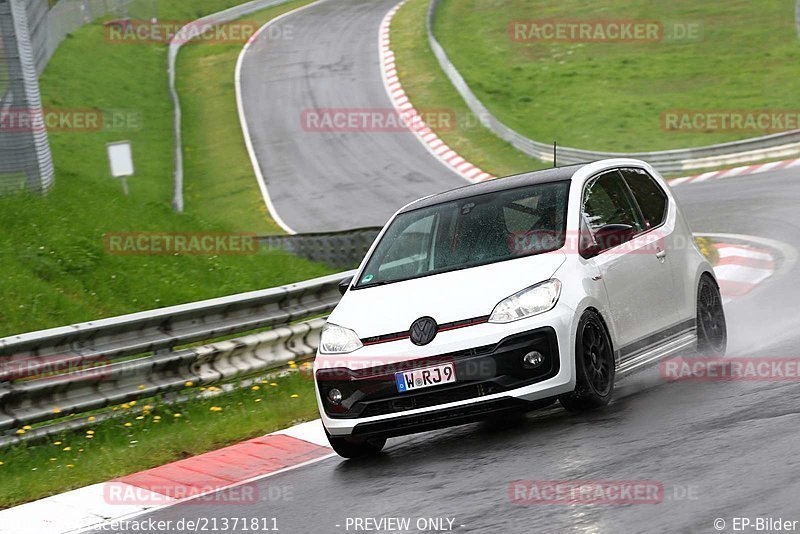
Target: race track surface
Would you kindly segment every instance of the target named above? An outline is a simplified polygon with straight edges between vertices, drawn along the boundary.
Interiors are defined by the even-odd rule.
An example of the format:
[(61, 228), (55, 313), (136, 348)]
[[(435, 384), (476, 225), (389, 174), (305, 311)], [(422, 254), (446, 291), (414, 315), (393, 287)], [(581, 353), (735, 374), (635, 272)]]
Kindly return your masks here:
[(255, 153), (266, 181), (271, 199), (279, 215), (290, 228), (298, 232), (331, 231), (370, 226), (382, 226), (395, 211), (407, 203), (423, 196), (465, 185), (469, 183), (434, 159), (410, 131), (315, 131), (314, 123), (303, 117), (326, 110), (342, 110), (353, 116), (359, 109), (386, 113), (393, 108), (383, 84), (379, 68), (378, 36), (380, 21), (398, 0), (328, 0), (283, 18), (266, 31), (244, 56), (241, 71), (242, 102)]
[[(253, 482), (262, 500), (256, 505), (196, 505), (191, 502), (154, 512), (138, 519), (224, 518), (276, 518), (280, 533), (366, 532), (346, 528), (348, 518), (454, 518), (454, 532), (551, 533), (715, 532), (713, 520), (723, 518), (730, 532), (733, 516), (800, 518), (800, 385), (795, 381), (667, 382), (652, 368), (618, 383), (614, 401), (606, 410), (576, 417), (555, 406), (503, 424), (482, 423), (390, 440), (382, 456), (361, 462), (333, 458)], [(384, 222), (388, 212), (415, 197), (463, 183), (423, 150), (410, 134), (313, 134), (301, 132), (297, 116), (307, 106), (388, 107), (379, 76), (375, 47), (378, 22), (394, 1), (330, 1), (284, 19), (294, 27), (296, 39), (275, 43), (269, 54), (249, 54), (246, 61), (247, 114), (273, 198), (282, 216), (297, 230), (333, 229)], [(744, 234), (774, 239), (800, 248), (800, 223), (796, 213), (800, 194), (800, 170), (789, 170), (675, 188), (694, 231)], [(796, 264), (727, 306), (730, 356), (796, 357), (800, 345), (799, 290), (800, 268)], [(559, 504), (515, 505), (509, 499), (509, 485), (516, 480), (651, 480), (663, 483), (665, 499), (659, 504), (603, 505)]]

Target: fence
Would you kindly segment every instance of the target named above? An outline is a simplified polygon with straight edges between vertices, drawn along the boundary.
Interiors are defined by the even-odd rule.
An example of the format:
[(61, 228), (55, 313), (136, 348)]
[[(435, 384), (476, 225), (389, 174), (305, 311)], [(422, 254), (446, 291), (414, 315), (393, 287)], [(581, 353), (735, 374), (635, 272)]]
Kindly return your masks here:
[(302, 234), (269, 236), (260, 238), (260, 242), (263, 246), (278, 248), (313, 261), (323, 263), (334, 269), (352, 268), (358, 265), (381, 230), (380, 227), (374, 228), (363, 228), (340, 232)]
[[(26, 189), (39, 193), (47, 193), (54, 181), (54, 171), (47, 133), (41, 113), (42, 107), (38, 83), (38, 79), (57, 48), (67, 35), (93, 20), (110, 14), (125, 17), (131, 15), (147, 18), (155, 16), (156, 0), (61, 0), (50, 9), (48, 0), (0, 0), (0, 111), (4, 116), (3, 125), (0, 129), (0, 193)], [(6, 121), (13, 117), (24, 117), (29, 124), (10, 124)]]
[[(0, 102), (0, 112), (4, 116), (3, 125), (0, 129), (0, 193), (25, 189), (44, 194), (53, 185), (54, 173), (47, 133), (41, 115), (27, 113), (28, 110), (40, 110), (42, 106), (39, 92), (36, 65), (41, 59), (41, 42), (46, 33), (46, 0), (0, 0)], [(28, 117), (31, 123), (25, 127), (11, 127), (6, 123), (7, 117), (17, 113)]]
[[(346, 272), (296, 284), (32, 333), (0, 339), (0, 429), (8, 434), (0, 440), (0, 446), (89, 424), (88, 418), (74, 418), (89, 411), (98, 418), (112, 415), (103, 408), (139, 399), (180, 392), (188, 381), (198, 385), (236, 380), (283, 365), (290, 360), (311, 356), (316, 349), (325, 315), (333, 309), (340, 299), (338, 284), (354, 272)], [(264, 329), (270, 330), (203, 346), (183, 348), (188, 344)], [(14, 434), (14, 429), (43, 422), (48, 423), (20, 436)]]
[[(788, 157), (800, 152), (800, 130), (790, 131), (739, 141), (695, 148), (648, 152), (622, 153), (585, 150), (567, 147), (558, 147), (558, 162), (564, 164), (579, 163), (614, 157), (629, 157), (646, 160), (662, 173), (677, 173), (688, 170), (707, 168), (740, 163), (762, 159)], [(433, 31), (437, 9), (441, 0), (431, 0), (427, 18), (427, 32), (430, 45), (440, 65), (471, 111), (484, 126), (522, 152), (542, 161), (553, 162), (553, 144), (532, 140), (513, 130), (493, 115), (473, 92), (436, 38)], [(797, 12), (798, 33), (800, 36), (800, 1), (798, 1)]]

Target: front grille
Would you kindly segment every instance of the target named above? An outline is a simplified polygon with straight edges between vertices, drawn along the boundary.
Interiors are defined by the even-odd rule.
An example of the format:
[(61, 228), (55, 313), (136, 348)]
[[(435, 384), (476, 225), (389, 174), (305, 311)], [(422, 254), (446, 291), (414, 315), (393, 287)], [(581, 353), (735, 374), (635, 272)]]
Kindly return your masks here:
[[(495, 345), (477, 348), (390, 365), (355, 371), (343, 369), (317, 371), (317, 379), (326, 413), (333, 418), (360, 418), (397, 413), (482, 397), (514, 389), (551, 378), (557, 374), (560, 366), (555, 330), (546, 327), (505, 338)], [(449, 361), (455, 365), (458, 382), (424, 389), (407, 393), (398, 393), (394, 373), (439, 364)], [(538, 369), (527, 369), (522, 366), (521, 360), (523, 355), (535, 349), (545, 356), (545, 361)], [(335, 387), (342, 392), (343, 400), (341, 405), (335, 406), (326, 400), (328, 391)]]

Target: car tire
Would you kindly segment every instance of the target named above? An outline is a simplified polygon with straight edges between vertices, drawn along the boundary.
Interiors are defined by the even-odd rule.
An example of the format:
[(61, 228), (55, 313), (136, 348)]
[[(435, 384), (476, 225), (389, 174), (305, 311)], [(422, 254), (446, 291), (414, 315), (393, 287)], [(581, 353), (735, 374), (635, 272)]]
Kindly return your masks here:
[(587, 310), (581, 317), (578, 324), (575, 351), (576, 386), (574, 392), (559, 397), (559, 401), (566, 410), (573, 412), (582, 412), (604, 407), (609, 403), (613, 394), (615, 373), (615, 359), (610, 337), (600, 316), (592, 310)]
[(697, 299), (697, 315), (696, 319), (697, 335), (697, 345), (696, 349), (699, 356), (713, 358), (721, 358), (725, 355), (727, 344), (727, 327), (719, 289), (713, 278), (705, 273), (698, 284)]
[(331, 446), (338, 455), (344, 458), (350, 459), (361, 458), (376, 455), (382, 450), (386, 443), (387, 438), (377, 438), (359, 439), (347, 436), (331, 436), (326, 430), (326, 435)]

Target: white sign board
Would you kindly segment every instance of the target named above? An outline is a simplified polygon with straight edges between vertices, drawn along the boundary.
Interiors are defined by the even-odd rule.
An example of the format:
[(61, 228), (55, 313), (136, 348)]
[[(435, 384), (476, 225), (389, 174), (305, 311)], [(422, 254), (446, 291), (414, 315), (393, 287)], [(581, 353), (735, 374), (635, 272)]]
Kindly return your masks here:
[(118, 178), (130, 176), (134, 176), (134, 168), (132, 156), (132, 149), (130, 141), (124, 141), (120, 142), (112, 143), (107, 144), (107, 149), (109, 160), (111, 173), (113, 177)]

